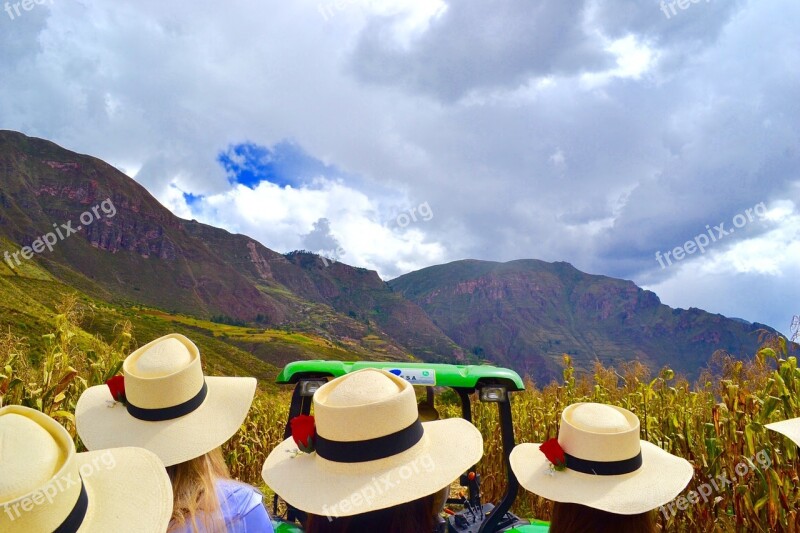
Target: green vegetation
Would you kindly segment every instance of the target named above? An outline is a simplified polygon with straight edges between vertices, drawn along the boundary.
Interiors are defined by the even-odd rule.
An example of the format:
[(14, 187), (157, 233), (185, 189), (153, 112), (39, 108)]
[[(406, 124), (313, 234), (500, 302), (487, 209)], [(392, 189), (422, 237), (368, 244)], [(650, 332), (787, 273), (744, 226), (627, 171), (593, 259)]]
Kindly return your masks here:
[[(225, 315), (213, 315), (210, 320), (215, 323), (231, 325), (246, 327), (247, 325), (245, 322)], [(263, 315), (259, 315), (263, 319)]]
[[(556, 435), (561, 410), (570, 403), (584, 401), (612, 403), (634, 411), (642, 420), (642, 437), (691, 462), (696, 469), (689, 490), (724, 475), (731, 483), (722, 483), (707, 502), (701, 501), (667, 519), (659, 513), (659, 519), (666, 531), (796, 531), (800, 523), (800, 490), (796, 487), (800, 469), (797, 446), (763, 427), (769, 422), (800, 416), (800, 373), (796, 358), (786, 355), (786, 339), (771, 334), (751, 361), (739, 361), (726, 354), (717, 354), (694, 387), (665, 368), (655, 378), (637, 361), (613, 369), (597, 364), (592, 374), (577, 378), (570, 357), (564, 355), (562, 379), (541, 389), (529, 384), (527, 390), (513, 394), (513, 409), (517, 442), (541, 442)], [(42, 410), (59, 420), (75, 436), (73, 413), (77, 398), (86, 387), (99, 384), (118, 371), (123, 358), (133, 348), (132, 324), (121, 310), (93, 308), (72, 295), (57, 303), (51, 332), (37, 339), (7, 332), (0, 334), (0, 404), (23, 404)], [(289, 389), (274, 390), (263, 380), (243, 429), (225, 446), (227, 458), (235, 477), (261, 486), (260, 471), (264, 458), (283, 437), (290, 397)], [(483, 488), (487, 499), (496, 499), (504, 489), (503, 460), (497, 443), (500, 439), (495, 410), (476, 401), (473, 405), (474, 422), (485, 437), (486, 453), (482, 462)], [(274, 331), (248, 333), (240, 328), (139, 310), (141, 324), (167, 322), (169, 328), (185, 330), (194, 339), (207, 327), (220, 338), (250, 335), (315, 344), (322, 340)], [(225, 363), (216, 343), (202, 349), (208, 373), (226, 374), (230, 369), (242, 373), (249, 363), (241, 358)], [(548, 518), (550, 503), (523, 491), (518, 498), (515, 511), (524, 516)], [(103, 326), (109, 335), (89, 335), (80, 325), (99, 316), (120, 318), (113, 326)], [(444, 417), (460, 416), (457, 403), (447, 394), (437, 397), (437, 408)], [(772, 462), (767, 468), (752, 459), (761, 452)], [(747, 474), (738, 476), (736, 468), (743, 463), (749, 466)], [(151, 326), (147, 339), (161, 326)]]
[[(207, 320), (136, 304), (113, 303), (109, 300), (80, 291), (55, 279), (35, 261), (27, 261), (13, 270), (0, 261), (0, 331), (11, 336), (25, 338), (32, 358), (38, 361), (49, 348), (45, 335), (58, 328), (59, 307), (68, 299), (80, 313), (74, 329), (80, 350), (97, 350), (98, 339), (116, 339), (120, 324), (129, 324), (130, 345), (135, 347), (172, 332), (182, 333), (193, 339), (203, 352), (206, 365), (215, 372), (227, 375), (252, 375), (258, 378), (265, 389), (274, 389), (273, 382), (279, 368), (291, 361), (309, 359), (369, 360), (378, 358), (398, 361), (409, 360), (411, 356), (387, 342), (387, 338), (356, 329), (343, 336), (332, 335), (315, 324), (334, 321), (330, 308), (323, 305), (309, 306), (307, 320), (290, 325), (265, 327), (259, 324), (249, 325), (227, 315), (216, 315)], [(0, 249), (14, 249), (10, 243), (0, 238)]]
[[(576, 380), (570, 358), (564, 357), (563, 381), (540, 389), (532, 388), (518, 396), (513, 408), (517, 442), (541, 442), (556, 435), (561, 409), (574, 402), (589, 401), (615, 404), (634, 411), (641, 420), (643, 438), (693, 463), (696, 474), (684, 494), (724, 475), (731, 483), (718, 483), (720, 490), (713, 493), (707, 503), (701, 500), (676, 514), (659, 512), (659, 520), (667, 531), (795, 531), (800, 524), (800, 495), (796, 483), (800, 466), (796, 444), (763, 427), (767, 423), (800, 416), (800, 371), (795, 357), (786, 357), (786, 340), (775, 336), (765, 340), (766, 344), (751, 361), (739, 361), (726, 354), (716, 354), (712, 361), (718, 372), (705, 371), (695, 387), (683, 379), (676, 379), (672, 370), (664, 369), (652, 380), (648, 369), (636, 362), (626, 364), (617, 370), (597, 364), (592, 375)], [(549, 503), (526, 492), (516, 503), (521, 513), (539, 517), (548, 516)], [(491, 431), (493, 426), (479, 414), (475, 417), (481, 431)], [(763, 468), (755, 458), (758, 453), (766, 454), (771, 466)], [(501, 462), (499, 456), (487, 450), (488, 459), (497, 468)], [(748, 465), (747, 474), (739, 476), (743, 464)]]
[(584, 273), (563, 262), (550, 263), (536, 260), (516, 260), (505, 263), (471, 260), (463, 260), (429, 267), (403, 275), (388, 282), (393, 291), (420, 306), (442, 331), (475, 358), (489, 361), (531, 375), (539, 385), (560, 377), (562, 353), (571, 354), (577, 372), (590, 373), (595, 360), (618, 366), (627, 360), (636, 358), (655, 370), (667, 364), (675, 371), (697, 379), (699, 370), (715, 350), (723, 349), (744, 358), (758, 349), (757, 331), (767, 326), (727, 318), (697, 309), (674, 309), (662, 304), (654, 293), (637, 287), (633, 282)]

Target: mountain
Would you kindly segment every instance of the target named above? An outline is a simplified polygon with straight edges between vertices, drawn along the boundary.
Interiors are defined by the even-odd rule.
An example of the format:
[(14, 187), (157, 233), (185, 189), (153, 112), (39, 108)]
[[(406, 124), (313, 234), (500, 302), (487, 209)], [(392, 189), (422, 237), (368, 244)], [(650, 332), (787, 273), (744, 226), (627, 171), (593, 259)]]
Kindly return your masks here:
[(720, 349), (741, 357), (751, 356), (759, 346), (758, 330), (775, 331), (768, 327), (695, 309), (673, 309), (663, 304), (654, 293), (637, 287), (634, 282), (583, 273), (565, 262), (548, 263), (536, 260), (519, 260), (505, 263), (466, 260), (427, 268), (401, 276), (389, 282), (392, 288), (424, 309), (438, 327), (468, 352), (529, 374), (541, 383), (560, 375), (560, 354), (569, 353), (578, 368), (589, 369), (596, 359), (607, 365), (637, 358), (655, 370), (666, 365), (693, 378), (714, 351)]
[(764, 326), (695, 310), (674, 310), (660, 303), (656, 295), (627, 281), (582, 273), (566, 263), (461, 261), (409, 273), (386, 284), (374, 271), (323, 260), (310, 252), (278, 253), (249, 237), (175, 216), (134, 180), (97, 158), (73, 153), (48, 141), (0, 130), (0, 326), (6, 331), (27, 336), (32, 344), (44, 349), (42, 337), (58, 323), (63, 294), (76, 293), (86, 311), (82, 325), (85, 335), (112, 338), (120, 323), (131, 322), (136, 342), (143, 343), (171, 331), (185, 332), (209, 352), (211, 364), (227, 372), (251, 373), (268, 380), (287, 361), (307, 358), (414, 360), (437, 362), (469, 362), (487, 360), (516, 369), (542, 381), (558, 376), (562, 352), (572, 355), (577, 367), (587, 369), (598, 359), (605, 363), (637, 358), (654, 368), (668, 364), (692, 377), (717, 348), (739, 355), (751, 355), (758, 345), (757, 331)]
[[(305, 333), (339, 348), (339, 357), (376, 357), (403, 360), (415, 357), (431, 360), (454, 360), (464, 356), (460, 348), (443, 334), (418, 307), (394, 293), (375, 273), (338, 263), (325, 267), (320, 259), (310, 254), (281, 255), (247, 237), (176, 217), (135, 181), (99, 159), (67, 151), (50, 142), (0, 130), (0, 240), (6, 244), (0, 251), (4, 260), (0, 273), (18, 286), (28, 283), (28, 272), (35, 268), (38, 274), (95, 300), (127, 308), (136, 305), (232, 324), (250, 324)], [(290, 359), (330, 354), (316, 350), (291, 349), (286, 344), (278, 351), (274, 342), (237, 340), (242, 348), (263, 359), (281, 364)], [(23, 246), (33, 247), (39, 237), (50, 233), (57, 242), (28, 262), (17, 253)]]
[[(458, 360), (464, 357), (463, 350), (444, 334), (417, 305), (394, 293), (375, 271), (353, 267), (339, 262), (331, 263), (312, 253), (296, 252), (282, 255), (245, 236), (232, 235), (225, 231), (192, 221), (186, 223), (186, 229), (219, 253), (252, 283), (278, 298), (302, 301), (306, 308), (327, 310), (326, 316), (319, 316), (317, 320), (307, 312), (293, 315), (289, 319), (294, 326), (300, 325), (305, 330), (315, 330), (321, 334), (323, 327), (335, 337), (353, 337), (365, 334), (364, 324), (370, 324), (405, 348), (417, 357), (426, 360)], [(286, 295), (286, 290), (291, 291), (292, 297)]]

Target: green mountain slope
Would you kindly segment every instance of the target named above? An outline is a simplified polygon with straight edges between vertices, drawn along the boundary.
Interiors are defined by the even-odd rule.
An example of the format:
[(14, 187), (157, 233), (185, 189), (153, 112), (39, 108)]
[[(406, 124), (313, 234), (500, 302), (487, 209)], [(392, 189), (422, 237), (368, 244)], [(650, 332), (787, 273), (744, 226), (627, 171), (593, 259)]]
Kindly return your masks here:
[[(318, 274), (317, 266), (275, 253), (248, 237), (175, 217), (136, 182), (100, 160), (65, 150), (50, 142), (0, 130), (0, 237), (5, 244), (0, 253), (8, 252), (0, 273), (9, 292), (24, 290), (32, 275), (60, 282), (60, 289), (73, 288), (86, 297), (123, 309), (139, 304), (172, 314), (188, 316), (302, 333), (320, 342), (292, 342), (273, 336), (269, 342), (236, 336), (226, 340), (261, 359), (279, 364), (296, 358), (325, 357), (405, 360), (415, 356), (444, 361), (461, 355), (460, 349), (429, 321), (428, 317), (415, 305), (398, 296), (373, 273), (339, 264)], [(79, 230), (29, 260), (20, 259), (19, 249), (36, 245), (38, 237), (57, 231), (68, 232), (62, 225)], [(15, 327), (33, 323), (33, 317), (7, 324)], [(368, 301), (373, 302), (365, 309), (358, 307)]]
[[(571, 354), (577, 367), (586, 369), (597, 359), (607, 364), (637, 358), (655, 368), (666, 364), (693, 377), (714, 351), (722, 348), (736, 355), (750, 355), (758, 344), (757, 330), (763, 327), (696, 310), (674, 310), (660, 303), (657, 296), (627, 281), (584, 274), (566, 263), (462, 261), (423, 269), (386, 283), (373, 271), (325, 261), (307, 252), (280, 254), (249, 237), (174, 216), (137, 183), (101, 160), (67, 151), (50, 142), (0, 130), (0, 328), (27, 336), (35, 349), (53, 327), (65, 294), (76, 293), (85, 309), (82, 333), (111, 339), (119, 323), (129, 321), (139, 344), (171, 331), (185, 332), (210, 352), (209, 363), (224, 372), (253, 374), (266, 379), (288, 361), (306, 358), (456, 361), (483, 359), (509, 366), (543, 381), (558, 375), (562, 353)], [(31, 260), (17, 260), (22, 247), (37, 247), (38, 237), (69, 227), (80, 230), (36, 254)]]

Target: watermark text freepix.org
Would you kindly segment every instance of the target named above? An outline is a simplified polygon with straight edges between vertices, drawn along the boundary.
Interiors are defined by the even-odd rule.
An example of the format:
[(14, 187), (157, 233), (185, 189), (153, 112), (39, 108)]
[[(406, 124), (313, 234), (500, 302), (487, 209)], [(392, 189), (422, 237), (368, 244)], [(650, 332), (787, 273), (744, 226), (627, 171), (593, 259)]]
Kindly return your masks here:
[[(434, 215), (433, 211), (428, 202), (423, 202), (418, 206), (409, 208), (409, 209), (400, 213), (394, 218), (393, 223), (400, 228), (405, 228), (412, 222), (422, 221), (427, 222), (433, 219)], [(340, 260), (347, 252), (339, 245), (336, 249), (328, 250), (319, 250), (316, 253), (321, 259), (325, 267), (329, 267), (329, 263), (335, 263)]]
[(416, 207), (411, 207), (406, 214), (406, 212), (400, 212), (395, 219), (396, 224), (401, 228), (407, 227), (412, 221), (417, 223), (417, 214), (419, 214), (422, 221), (427, 222), (433, 219), (434, 215), (433, 211), (427, 201), (423, 203)]
[[(677, 14), (676, 6), (681, 10), (685, 10), (689, 8), (692, 4), (698, 3), (702, 0), (671, 0), (669, 1), (662, 1), (660, 5), (661, 10), (668, 19)], [(710, 2), (710, 0), (705, 0), (706, 4)]]
[(323, 505), (323, 511), (330, 522), (340, 513), (347, 513), (356, 510), (362, 505), (369, 505), (376, 497), (388, 492), (403, 482), (415, 476), (423, 475), (427, 472), (432, 472), (435, 466), (433, 459), (428, 453), (419, 457), (395, 470), (377, 478), (373, 477), (371, 481), (358, 491), (353, 493), (348, 497), (331, 506)]
[(41, 5), (48, 2), (52, 5), (55, 0), (23, 0), (16, 2), (6, 2), (4, 6), (4, 10), (12, 20), (22, 15), (20, 8), (25, 11), (31, 11), (35, 5)]
[(6, 503), (3, 510), (12, 522), (20, 517), (22, 513), (29, 512), (39, 505), (51, 504), (59, 493), (80, 484), (82, 479), (87, 479), (102, 469), (110, 470), (116, 467), (116, 460), (111, 450), (107, 450), (96, 456), (91, 461), (80, 465), (78, 474), (70, 473), (53, 479), (45, 485), (29, 495), (12, 504)]
[(62, 241), (101, 218), (101, 212), (108, 218), (114, 217), (117, 211), (111, 200), (107, 199), (81, 214), (78, 220), (82, 223), (74, 228), (72, 220), (62, 224), (53, 224), (54, 231), (50, 232), (35, 239), (30, 246), (26, 246), (15, 252), (4, 251), (3, 259), (12, 270), (21, 265), (20, 256), (25, 260), (31, 260), (35, 254), (42, 254), (46, 248), (51, 253), (58, 241)]
[[(679, 261), (699, 250), (704, 255), (705, 249), (712, 243), (722, 239), (726, 236), (734, 233), (736, 228), (741, 228), (755, 220), (754, 215), (758, 216), (758, 220), (763, 220), (767, 213), (767, 207), (763, 201), (751, 208), (746, 209), (744, 213), (735, 215), (732, 220), (733, 228), (725, 229), (725, 223), (721, 222), (712, 229), (710, 225), (706, 225), (707, 232), (699, 234), (692, 240), (686, 242), (683, 246), (679, 246), (670, 251), (667, 251), (662, 254), (659, 250), (655, 252), (655, 258), (661, 266), (662, 269), (672, 265), (671, 254), (675, 261)], [(663, 262), (666, 258), (666, 264)]]
[(321, 259), (325, 267), (329, 267), (329, 263), (335, 263), (341, 260), (341, 257), (345, 255), (346, 251), (339, 245), (336, 249), (328, 250), (319, 250), (317, 254)]
[[(659, 508), (665, 519), (675, 515), (677, 510), (684, 511), (691, 505), (699, 503), (701, 498), (705, 504), (713, 493), (719, 493), (723, 491), (727, 485), (733, 485), (735, 482), (728, 478), (728, 473), (724, 470), (722, 473), (697, 487), (697, 491), (693, 490), (689, 492), (686, 496), (681, 495), (670, 503)], [(750, 460), (739, 462), (734, 469), (735, 474), (740, 478), (742, 478), (757, 468), (756, 463), (764, 470), (770, 468), (772, 464), (771, 458), (766, 450), (761, 450)]]

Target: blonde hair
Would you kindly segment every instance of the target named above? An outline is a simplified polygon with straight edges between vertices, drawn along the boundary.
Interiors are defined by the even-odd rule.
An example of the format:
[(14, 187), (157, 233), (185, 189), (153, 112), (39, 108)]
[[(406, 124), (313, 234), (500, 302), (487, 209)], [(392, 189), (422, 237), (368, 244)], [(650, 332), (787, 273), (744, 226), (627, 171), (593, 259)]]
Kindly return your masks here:
[(217, 448), (201, 456), (166, 468), (172, 482), (174, 497), (173, 513), (168, 532), (183, 528), (187, 523), (191, 524), (192, 531), (222, 532), (226, 531), (225, 521), (215, 487), (217, 479), (230, 479), (229, 470), (224, 460), (221, 448)]

